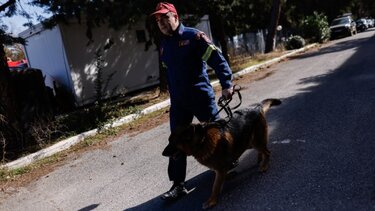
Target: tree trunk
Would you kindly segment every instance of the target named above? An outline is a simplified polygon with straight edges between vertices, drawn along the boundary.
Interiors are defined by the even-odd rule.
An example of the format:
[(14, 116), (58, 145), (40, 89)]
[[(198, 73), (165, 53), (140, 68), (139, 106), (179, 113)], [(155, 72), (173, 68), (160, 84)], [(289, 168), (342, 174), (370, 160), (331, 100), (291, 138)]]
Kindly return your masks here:
[(160, 93), (167, 93), (168, 91), (168, 85), (166, 68), (163, 65), (161, 59), (160, 42), (160, 33), (155, 39), (155, 43), (157, 47), (158, 51), (159, 69), (159, 85)]
[(15, 121), (16, 119), (16, 110), (14, 100), (14, 96), (12, 90), (12, 86), (10, 78), (10, 73), (6, 58), (5, 53), (2, 42), (0, 40), (0, 59), (1, 57), (0, 66), (0, 106), (1, 104), (0, 110), (1, 114), (6, 118), (7, 122), (11, 123)]
[(166, 69), (163, 67), (162, 62), (160, 58), (160, 50), (159, 52), (159, 77), (160, 85), (159, 83), (160, 92), (163, 93), (167, 93), (168, 91), (168, 86)]
[(277, 28), (281, 10), (281, 0), (274, 0), (273, 3), (271, 14), (271, 19), (266, 40), (265, 54), (273, 51), (275, 47), (276, 28)]
[(223, 20), (221, 16), (213, 13), (212, 12), (209, 16), (210, 22), (212, 28), (213, 36), (217, 38), (219, 41), (221, 47), (222, 53), (225, 59), (227, 60), (228, 64), (230, 64), (230, 60), (228, 52), (228, 48), (227, 43), (226, 36), (224, 28)]
[(161, 93), (167, 93), (168, 90), (167, 75), (166, 71), (162, 64), (161, 57), (160, 47), (161, 37), (162, 36), (160, 31), (154, 18), (150, 17), (146, 19), (146, 21), (145, 25), (149, 35), (149, 39), (146, 44), (146, 50), (149, 50), (149, 47), (153, 45), (152, 44), (153, 42), (156, 46), (156, 50), (158, 51), (159, 75), (159, 88)]
[(1, 160), (5, 160), (5, 153), (8, 148), (14, 148), (15, 146), (23, 143), (22, 136), (19, 132), (19, 122), (17, 118), (17, 110), (15, 100), (14, 91), (12, 85), (9, 68), (7, 64), (5, 53), (3, 46), (2, 40), (0, 40), (0, 150)]

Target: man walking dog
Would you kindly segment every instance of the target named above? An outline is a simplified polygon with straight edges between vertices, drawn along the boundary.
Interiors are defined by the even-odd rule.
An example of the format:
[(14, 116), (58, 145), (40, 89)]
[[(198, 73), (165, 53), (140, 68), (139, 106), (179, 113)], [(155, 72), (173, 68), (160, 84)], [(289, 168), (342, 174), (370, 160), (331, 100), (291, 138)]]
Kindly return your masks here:
[[(166, 2), (162, 2), (157, 4), (156, 11), (150, 15), (155, 17), (159, 28), (163, 35), (163, 38), (160, 45), (160, 54), (163, 67), (167, 70), (169, 92), (171, 101), (170, 114), (170, 128), (172, 132), (178, 127), (188, 126), (192, 122), (194, 115), (200, 122), (207, 122), (211, 120), (216, 120), (219, 118), (215, 101), (214, 91), (210, 83), (207, 72), (207, 64), (214, 69), (222, 88), (222, 96), (227, 99), (231, 99), (233, 94), (232, 77), (232, 71), (220, 51), (210, 40), (204, 33), (194, 28), (186, 27), (180, 23), (177, 11), (173, 4)], [(170, 190), (163, 194), (161, 198), (165, 200), (174, 200), (186, 194), (185, 182), (186, 172), (186, 155), (176, 149), (168, 149), (166, 148), (162, 155), (169, 156), (168, 175), (173, 184)]]

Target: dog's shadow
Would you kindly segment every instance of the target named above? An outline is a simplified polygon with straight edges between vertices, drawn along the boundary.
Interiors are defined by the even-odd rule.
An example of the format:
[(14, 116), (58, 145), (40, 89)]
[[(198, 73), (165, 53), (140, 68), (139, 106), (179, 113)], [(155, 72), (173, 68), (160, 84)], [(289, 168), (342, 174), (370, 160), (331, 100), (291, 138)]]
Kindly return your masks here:
[[(204, 172), (187, 181), (187, 187), (189, 194), (176, 201), (172, 202), (167, 202), (163, 200), (158, 196), (148, 201), (134, 207), (125, 210), (131, 211), (140, 210), (202, 210), (202, 204), (207, 200), (211, 193), (211, 189), (214, 181), (215, 174), (212, 170), (208, 170)], [(250, 164), (241, 161), (239, 166), (235, 168), (232, 172), (228, 173), (224, 187), (221, 195), (230, 194), (234, 190), (242, 185), (246, 182), (247, 183), (250, 181), (254, 182), (263, 174), (259, 172), (259, 165), (255, 165), (254, 163)], [(250, 159), (248, 155), (242, 160), (246, 160)], [(219, 199), (219, 204), (221, 203), (220, 198)]]

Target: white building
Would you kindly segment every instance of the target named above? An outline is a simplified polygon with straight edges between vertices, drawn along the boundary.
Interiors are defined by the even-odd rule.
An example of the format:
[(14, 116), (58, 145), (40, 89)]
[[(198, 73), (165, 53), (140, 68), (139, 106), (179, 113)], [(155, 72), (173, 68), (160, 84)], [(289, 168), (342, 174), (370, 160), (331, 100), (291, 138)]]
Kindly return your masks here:
[[(103, 47), (110, 38), (114, 43), (110, 50), (104, 53), (103, 57), (106, 62), (102, 79), (104, 82), (109, 81), (108, 86), (105, 92), (106, 97), (114, 96), (126, 93), (157, 84), (159, 83), (159, 76), (158, 53), (154, 44), (145, 52), (145, 40), (149, 37), (145, 28), (145, 22), (144, 20), (128, 29), (124, 26), (122, 30), (117, 31), (104, 26), (99, 28), (93, 28), (92, 31), (94, 42), (88, 45), (88, 39), (86, 36), (86, 28), (85, 24), (71, 23), (69, 25), (59, 24), (52, 29), (44, 29), (41, 24), (20, 33), (19, 36), (26, 39), (27, 45), (25, 46), (26, 54), (30, 67), (41, 69), (43, 73), (47, 78), (50, 76), (60, 84), (72, 92), (78, 105), (83, 105), (94, 101), (95, 95), (96, 64), (95, 53), (98, 49)], [(208, 16), (205, 16), (197, 27), (211, 36)], [(46, 80), (46, 85), (51, 86), (51, 81)]]

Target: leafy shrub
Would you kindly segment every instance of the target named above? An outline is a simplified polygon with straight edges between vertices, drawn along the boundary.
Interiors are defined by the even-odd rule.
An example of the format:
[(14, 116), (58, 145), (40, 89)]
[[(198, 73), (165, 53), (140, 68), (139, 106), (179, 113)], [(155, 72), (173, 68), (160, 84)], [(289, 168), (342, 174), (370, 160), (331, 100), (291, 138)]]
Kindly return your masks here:
[(302, 28), (302, 33), (304, 37), (309, 39), (313, 42), (318, 42), (322, 43), (330, 39), (330, 31), (327, 16), (321, 13), (315, 12), (312, 14), (314, 15), (308, 16), (303, 20), (301, 30)]
[(302, 36), (296, 35), (294, 36), (292, 36), (287, 39), (286, 44), (285, 46), (287, 50), (290, 50), (302, 48), (304, 45), (305, 47), (305, 42), (304, 38), (300, 37)]

